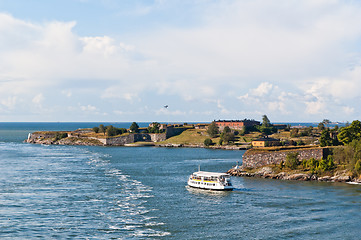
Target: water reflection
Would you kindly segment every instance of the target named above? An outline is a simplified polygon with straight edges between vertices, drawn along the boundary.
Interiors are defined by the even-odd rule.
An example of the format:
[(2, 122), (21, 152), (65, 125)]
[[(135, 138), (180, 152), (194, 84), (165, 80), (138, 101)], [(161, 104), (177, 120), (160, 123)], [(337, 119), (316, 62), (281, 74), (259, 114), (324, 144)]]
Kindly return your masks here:
[(189, 193), (196, 195), (200, 195), (219, 196), (228, 196), (233, 192), (231, 191), (219, 191), (204, 189), (194, 188), (187, 186), (186, 185), (186, 189), (187, 189)]

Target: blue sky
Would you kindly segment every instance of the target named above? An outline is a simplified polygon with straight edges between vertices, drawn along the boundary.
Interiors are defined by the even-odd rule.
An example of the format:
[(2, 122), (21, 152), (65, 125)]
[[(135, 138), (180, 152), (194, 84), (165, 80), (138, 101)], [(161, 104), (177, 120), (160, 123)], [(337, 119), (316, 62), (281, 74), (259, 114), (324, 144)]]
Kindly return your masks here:
[[(0, 0), (0, 121), (176, 121), (185, 122), (251, 118), (260, 120), (264, 113), (274, 122), (319, 122), (326, 118), (335, 121), (350, 121), (361, 118), (360, 104), (361, 100), (361, 7), (360, 1), (322, 0), (286, 0), (282, 1), (240, 0), (147, 1), (87, 0), (38, 1), (24, 0), (9, 1)], [(169, 104), (168, 110), (162, 107)]]

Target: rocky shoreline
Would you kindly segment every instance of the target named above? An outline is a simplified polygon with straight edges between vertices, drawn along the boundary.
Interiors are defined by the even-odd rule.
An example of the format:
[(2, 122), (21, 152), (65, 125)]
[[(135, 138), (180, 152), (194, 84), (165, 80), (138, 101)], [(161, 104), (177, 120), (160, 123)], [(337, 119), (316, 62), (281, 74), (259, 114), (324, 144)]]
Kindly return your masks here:
[(165, 143), (167, 144), (149, 142), (137, 143), (137, 142), (129, 144), (119, 145), (107, 145), (97, 139), (93, 138), (81, 137), (68, 137), (56, 141), (52, 138), (30, 138), (23, 141), (25, 142), (34, 144), (55, 145), (68, 145), (91, 146), (114, 146), (137, 147), (157, 147), (180, 148), (204, 148), (211, 149), (234, 150), (246, 150), (250, 147), (246, 146), (234, 146), (230, 145), (218, 146), (206, 146), (203, 144), (183, 144)]
[(319, 176), (315, 174), (296, 172), (284, 172), (275, 173), (271, 167), (266, 166), (252, 171), (248, 171), (242, 168), (243, 167), (237, 168), (232, 168), (226, 172), (232, 176), (249, 177), (255, 177), (269, 179), (287, 180), (306, 181), (332, 182), (341, 182), (348, 183), (361, 184), (361, 178), (357, 179), (350, 176), (347, 170), (336, 171), (332, 176), (324, 175), (326, 176)]

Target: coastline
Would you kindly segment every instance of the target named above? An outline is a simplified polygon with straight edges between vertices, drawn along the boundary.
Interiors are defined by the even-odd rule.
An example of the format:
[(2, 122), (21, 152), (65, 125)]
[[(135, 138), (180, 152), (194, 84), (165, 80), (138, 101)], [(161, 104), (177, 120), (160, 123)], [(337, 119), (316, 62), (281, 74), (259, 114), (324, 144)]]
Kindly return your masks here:
[(212, 146), (206, 146), (203, 144), (185, 144), (165, 143), (143, 142), (127, 143), (123, 145), (108, 145), (104, 144), (96, 139), (74, 138), (65, 139), (67, 138), (55, 141), (48, 139), (29, 140), (29, 139), (24, 140), (24, 142), (33, 144), (52, 145), (59, 145), (90, 146), (94, 146), (115, 147), (113, 146), (122, 147), (154, 147), (177, 148), (200, 148), (226, 150), (246, 150), (250, 148), (247, 146), (221, 145), (223, 146), (218, 145)]
[(347, 170), (339, 170), (329, 174), (321, 175), (306, 172), (298, 171), (285, 171), (277, 172), (272, 169), (272, 166), (265, 166), (260, 168), (252, 169), (245, 169), (241, 167), (236, 167), (229, 170), (226, 172), (232, 176), (243, 177), (252, 177), (268, 179), (284, 180), (305, 181), (331, 182), (338, 182), (354, 184), (361, 184), (361, 178), (355, 178), (351, 176)]

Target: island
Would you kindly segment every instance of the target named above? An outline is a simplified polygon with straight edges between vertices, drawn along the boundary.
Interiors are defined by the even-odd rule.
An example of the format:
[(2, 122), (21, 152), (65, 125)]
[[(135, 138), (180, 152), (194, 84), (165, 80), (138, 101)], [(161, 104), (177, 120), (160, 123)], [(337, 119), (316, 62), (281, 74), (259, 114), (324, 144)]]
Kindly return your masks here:
[(227, 172), (233, 176), (256, 177), (290, 180), (347, 182), (354, 183), (361, 183), (361, 122), (356, 120), (339, 128), (337, 124), (330, 128), (330, 120), (325, 120), (316, 127), (308, 126), (293, 126), (282, 124), (271, 124), (268, 118), (264, 114), (262, 123), (257, 121), (248, 119), (240, 120), (215, 120), (210, 123), (184, 124), (162, 124), (155, 122), (144, 128), (140, 128), (134, 121), (128, 129), (101, 125), (86, 129), (78, 129), (74, 131), (42, 131), (31, 133), (25, 141), (29, 143), (42, 144), (109, 146), (123, 146), (190, 147), (235, 150), (244, 150), (242, 165), (234, 167)]

